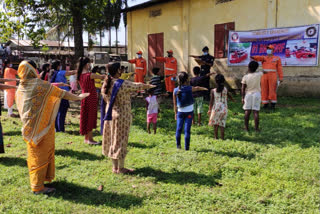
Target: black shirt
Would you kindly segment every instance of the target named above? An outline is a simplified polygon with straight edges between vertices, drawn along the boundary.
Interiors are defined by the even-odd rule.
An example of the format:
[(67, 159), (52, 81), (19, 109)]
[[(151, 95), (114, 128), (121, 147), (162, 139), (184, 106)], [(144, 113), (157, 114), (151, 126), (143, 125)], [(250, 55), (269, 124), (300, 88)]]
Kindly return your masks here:
[(203, 76), (209, 73), (210, 73), (210, 68), (213, 66), (215, 58), (209, 54), (208, 55), (204, 55), (200, 56), (200, 59), (205, 62), (211, 64), (211, 66), (209, 65), (201, 65), (201, 71), (200, 76)]
[[(200, 59), (205, 62), (211, 64), (209, 65), (201, 65), (201, 67), (200, 76), (204, 76), (209, 73), (210, 73), (210, 69), (213, 65), (214, 61), (215, 58), (209, 54), (208, 55), (204, 55), (200, 56)], [(208, 77), (204, 80), (204, 84), (203, 87), (205, 87), (209, 89), (210, 87), (210, 78)]]
[[(198, 76), (200, 77), (195, 77), (190, 80), (190, 85), (194, 87), (198, 86), (201, 87), (206, 87), (206, 81), (207, 77), (205, 76)], [(194, 98), (198, 97), (201, 97), (205, 95), (204, 91), (196, 91), (198, 92), (193, 92), (193, 96)]]

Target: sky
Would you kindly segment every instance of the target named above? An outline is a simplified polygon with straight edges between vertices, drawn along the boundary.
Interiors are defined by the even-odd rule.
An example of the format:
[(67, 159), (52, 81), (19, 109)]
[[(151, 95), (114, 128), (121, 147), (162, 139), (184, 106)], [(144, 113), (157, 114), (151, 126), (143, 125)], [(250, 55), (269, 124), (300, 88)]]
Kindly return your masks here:
[[(118, 39), (121, 45), (124, 45), (125, 43), (125, 29), (124, 24), (122, 19), (118, 31)], [(150, 0), (128, 0), (128, 5), (129, 7), (149, 1)], [(109, 33), (105, 31), (105, 35), (102, 39), (102, 45), (108, 45), (109, 41), (109, 37), (108, 39)], [(111, 36), (112, 44), (113, 45), (114, 45), (116, 40), (116, 34), (114, 29)], [(83, 38), (84, 42), (88, 42), (88, 34), (86, 33), (84, 33)], [(97, 42), (100, 42), (100, 39), (98, 33), (95, 38)]]

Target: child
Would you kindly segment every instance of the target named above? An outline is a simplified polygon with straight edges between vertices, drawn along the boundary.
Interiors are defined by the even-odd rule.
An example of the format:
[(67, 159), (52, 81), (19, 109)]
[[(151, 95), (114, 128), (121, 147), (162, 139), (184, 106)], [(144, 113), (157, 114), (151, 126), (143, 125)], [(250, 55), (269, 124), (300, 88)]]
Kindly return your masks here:
[[(99, 99), (101, 91), (102, 83), (103, 80), (99, 79), (96, 79), (94, 80), (97, 93), (98, 97), (98, 99)], [(100, 67), (98, 66), (94, 66), (92, 70), (92, 73), (97, 74), (99, 74), (100, 76), (101, 72)]]
[(209, 125), (214, 127), (214, 131), (215, 139), (218, 139), (218, 130), (220, 126), (221, 138), (223, 141), (224, 139), (224, 130), (226, 123), (228, 111), (227, 100), (228, 97), (234, 101), (232, 97), (229, 95), (227, 90), (224, 86), (225, 79), (223, 75), (221, 74), (217, 74), (215, 78), (216, 84), (217, 84), (217, 88), (212, 89), (211, 92), (211, 97), (209, 107), (208, 115), (210, 115), (209, 124)]
[(260, 85), (261, 79), (263, 72), (256, 72), (257, 68), (258, 70), (259, 64), (255, 61), (251, 61), (248, 66), (248, 71), (249, 73), (244, 76), (241, 83), (242, 83), (242, 100), (243, 108), (245, 112), (245, 131), (249, 131), (248, 125), (251, 112), (252, 111), (253, 111), (255, 124), (255, 128), (256, 132), (259, 132), (259, 115), (261, 99), (261, 89)]
[(155, 95), (154, 94), (154, 89), (149, 89), (148, 92), (149, 96), (147, 97), (146, 98), (147, 119), (147, 129), (149, 134), (151, 134), (150, 127), (150, 123), (152, 123), (153, 124), (154, 134), (156, 134), (157, 124), (158, 113), (160, 113), (159, 105), (157, 100), (157, 96)]
[[(75, 94), (78, 89), (77, 76), (75, 73), (73, 76), (72, 74), (69, 78), (70, 85), (71, 89), (71, 93)], [(70, 71), (70, 66), (68, 63), (66, 66), (66, 71)]]
[[(201, 126), (201, 116), (203, 112), (203, 102), (205, 94), (201, 91), (199, 91), (194, 93), (193, 92), (194, 104), (194, 112), (197, 112), (198, 116), (198, 126)], [(190, 84), (192, 86), (198, 86), (205, 87), (205, 82), (209, 76), (210, 76), (216, 73), (209, 73), (203, 76), (200, 76), (200, 71), (201, 71), (200, 67), (197, 66), (193, 68), (193, 72), (195, 76), (195, 77), (191, 79)], [(193, 123), (194, 125), (194, 121), (193, 119)]]
[(206, 91), (207, 89), (203, 87), (198, 87), (200, 86), (195, 87), (189, 86), (189, 75), (185, 72), (181, 72), (177, 75), (178, 83), (178, 87), (174, 89), (173, 96), (173, 102), (174, 106), (175, 118), (177, 121), (176, 136), (176, 140), (177, 148), (181, 150), (181, 134), (184, 123), (185, 125), (185, 150), (189, 150), (190, 144), (190, 131), (192, 123), (194, 106), (193, 107), (194, 101), (192, 95), (193, 92), (200, 91)]
[(161, 94), (162, 92), (162, 88), (161, 83), (163, 79), (164, 78), (158, 75), (158, 74), (160, 70), (160, 68), (156, 67), (152, 69), (152, 71), (153, 75), (149, 84), (156, 85), (156, 88), (152, 89), (154, 90), (154, 95), (156, 95), (156, 96)]

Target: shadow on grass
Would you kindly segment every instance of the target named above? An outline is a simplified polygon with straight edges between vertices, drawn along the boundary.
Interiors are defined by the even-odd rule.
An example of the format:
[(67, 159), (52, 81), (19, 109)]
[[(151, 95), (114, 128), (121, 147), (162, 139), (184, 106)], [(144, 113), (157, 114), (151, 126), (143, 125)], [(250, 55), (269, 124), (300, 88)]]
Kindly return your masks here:
[(144, 177), (154, 177), (156, 180), (156, 182), (160, 182), (178, 184), (182, 185), (190, 183), (199, 184), (197, 185), (215, 186), (220, 184), (215, 180), (221, 178), (221, 171), (220, 171), (213, 175), (208, 175), (200, 174), (193, 172), (185, 172), (181, 171), (171, 172), (164, 172), (160, 170), (154, 169), (150, 167), (144, 167), (142, 168), (136, 169), (133, 173), (133, 175), (136, 175)]
[(67, 157), (67, 156), (75, 158), (79, 160), (88, 160), (92, 161), (97, 160), (101, 160), (105, 158), (102, 155), (100, 156), (95, 155), (87, 152), (79, 151), (64, 149), (60, 149), (55, 151), (55, 154), (60, 156)]
[(156, 145), (152, 144), (153, 145), (148, 145), (135, 142), (129, 142), (128, 146), (131, 147), (145, 149), (150, 149), (156, 147)]
[(246, 154), (241, 153), (237, 152), (233, 152), (233, 151), (231, 152), (215, 151), (208, 149), (199, 149), (201, 150), (196, 150), (197, 152), (206, 153), (214, 153), (218, 155), (225, 156), (227, 156), (231, 158), (237, 157), (245, 159), (250, 160), (254, 158), (255, 158), (255, 154), (252, 153)]
[(22, 135), (22, 134), (21, 130), (16, 130), (18, 131), (7, 131), (2, 134), (5, 136), (18, 136), (16, 135), (20, 136)]
[(26, 159), (13, 157), (1, 157), (0, 155), (0, 163), (1, 165), (10, 166), (17, 166), (26, 167), (27, 165), (27, 163)]
[(58, 181), (51, 184), (57, 189), (56, 194), (52, 197), (60, 198), (76, 203), (90, 205), (102, 205), (111, 207), (116, 208), (121, 208), (128, 209), (134, 206), (141, 206), (144, 198), (137, 197), (133, 195), (125, 194), (120, 194), (113, 192), (109, 192), (99, 191), (96, 189), (86, 187), (64, 181)]

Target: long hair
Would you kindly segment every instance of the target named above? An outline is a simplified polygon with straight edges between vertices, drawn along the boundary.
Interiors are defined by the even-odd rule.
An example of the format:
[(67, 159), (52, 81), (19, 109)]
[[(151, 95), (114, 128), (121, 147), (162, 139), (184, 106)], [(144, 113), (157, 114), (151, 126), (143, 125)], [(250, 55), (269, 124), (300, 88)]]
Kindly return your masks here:
[(46, 64), (43, 64), (41, 69), (42, 73), (40, 78), (43, 80), (45, 80), (45, 78), (47, 74), (49, 71), (50, 64), (48, 63), (44, 63)]
[(32, 60), (27, 60), (28, 63), (33, 66), (36, 71), (37, 67), (36, 63)]
[(215, 78), (215, 79), (217, 86), (217, 92), (220, 93), (223, 91), (224, 87), (225, 78), (224, 77), (222, 74), (217, 74)]
[(61, 61), (59, 60), (54, 60), (52, 63), (51, 68), (56, 71), (58, 71), (61, 64)]
[(186, 72), (180, 72), (180, 74), (179, 72), (177, 76), (178, 80), (178, 87), (179, 89), (177, 93), (178, 98), (181, 98), (181, 89), (182, 85), (186, 83), (188, 79), (188, 73)]
[(80, 77), (82, 73), (83, 69), (87, 63), (88, 64), (90, 61), (91, 60), (87, 57), (80, 57), (78, 65), (77, 74), (77, 80), (80, 80)]
[(106, 78), (107, 84), (106, 82), (105, 90), (105, 94), (107, 94), (110, 89), (111, 85), (111, 81), (114, 76), (116, 75), (119, 70), (121, 66), (120, 63), (116, 62), (117, 63), (109, 63), (107, 66), (108, 72), (108, 76)]
[(8, 66), (9, 63), (10, 65), (10, 60), (9, 59), (5, 59), (4, 62), (3, 73), (4, 75), (5, 70)]

